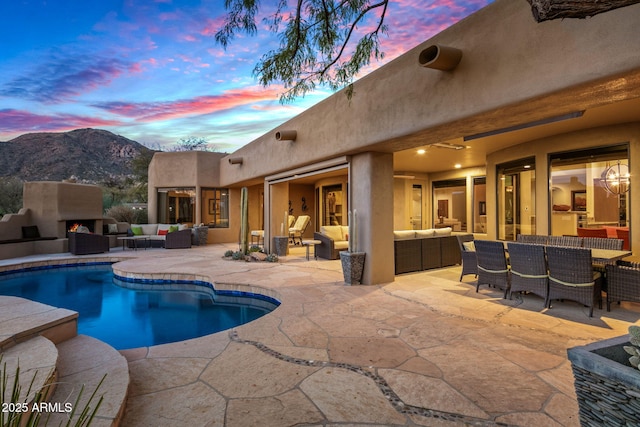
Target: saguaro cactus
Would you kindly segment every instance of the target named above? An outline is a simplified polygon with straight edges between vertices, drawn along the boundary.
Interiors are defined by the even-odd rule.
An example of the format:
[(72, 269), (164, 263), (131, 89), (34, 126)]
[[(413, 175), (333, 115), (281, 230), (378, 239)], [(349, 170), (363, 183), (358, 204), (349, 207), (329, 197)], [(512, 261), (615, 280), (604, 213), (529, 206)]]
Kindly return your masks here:
[(249, 232), (248, 209), (248, 190), (246, 186), (241, 189), (241, 202), (240, 211), (241, 215), (240, 234), (240, 250), (244, 255), (248, 254), (249, 248)]

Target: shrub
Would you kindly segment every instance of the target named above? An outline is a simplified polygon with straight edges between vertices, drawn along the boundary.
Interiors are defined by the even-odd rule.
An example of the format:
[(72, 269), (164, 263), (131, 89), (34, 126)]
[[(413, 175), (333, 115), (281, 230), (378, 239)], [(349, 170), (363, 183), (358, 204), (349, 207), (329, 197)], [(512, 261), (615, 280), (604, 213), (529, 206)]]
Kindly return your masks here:
[(278, 256), (274, 253), (267, 255), (267, 257), (265, 259), (266, 262), (278, 262)]
[(124, 205), (117, 205), (106, 210), (105, 215), (114, 219), (119, 222), (126, 222), (130, 224), (144, 224), (148, 222), (148, 217), (146, 209), (133, 209), (132, 207)]
[(228, 258), (233, 256), (234, 252), (231, 250), (227, 250), (223, 256)]

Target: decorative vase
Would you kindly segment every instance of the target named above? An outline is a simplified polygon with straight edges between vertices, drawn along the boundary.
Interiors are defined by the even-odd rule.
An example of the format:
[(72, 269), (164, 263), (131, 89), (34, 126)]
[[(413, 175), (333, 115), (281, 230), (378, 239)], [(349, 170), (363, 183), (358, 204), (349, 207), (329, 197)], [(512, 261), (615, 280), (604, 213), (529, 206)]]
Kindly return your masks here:
[(364, 269), (365, 256), (366, 252), (356, 252), (340, 251), (340, 256), (344, 280), (345, 284), (352, 285), (356, 285), (361, 284), (362, 277)]
[(640, 370), (633, 368), (628, 361), (629, 356), (622, 347), (629, 344), (629, 336), (621, 336), (579, 347), (568, 349), (568, 357), (571, 362), (575, 381), (575, 387), (580, 410), (579, 411), (581, 425), (640, 425)]
[(274, 253), (278, 256), (286, 256), (288, 251), (288, 247), (289, 239), (287, 236), (277, 236), (273, 237), (273, 253)]

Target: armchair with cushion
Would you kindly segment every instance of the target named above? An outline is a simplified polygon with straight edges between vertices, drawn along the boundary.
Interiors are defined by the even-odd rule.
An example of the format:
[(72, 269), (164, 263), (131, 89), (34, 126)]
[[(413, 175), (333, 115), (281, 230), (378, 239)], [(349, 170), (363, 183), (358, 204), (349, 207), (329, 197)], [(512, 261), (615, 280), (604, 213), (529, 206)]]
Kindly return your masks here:
[(314, 232), (314, 239), (323, 242), (320, 244), (315, 246), (315, 254), (319, 257), (332, 260), (339, 258), (339, 252), (348, 249), (348, 242), (347, 238), (348, 234), (348, 226), (322, 226), (319, 232)]
[(98, 234), (70, 232), (68, 241), (69, 245), (69, 252), (75, 255), (80, 255), (95, 254), (109, 252), (109, 237)]

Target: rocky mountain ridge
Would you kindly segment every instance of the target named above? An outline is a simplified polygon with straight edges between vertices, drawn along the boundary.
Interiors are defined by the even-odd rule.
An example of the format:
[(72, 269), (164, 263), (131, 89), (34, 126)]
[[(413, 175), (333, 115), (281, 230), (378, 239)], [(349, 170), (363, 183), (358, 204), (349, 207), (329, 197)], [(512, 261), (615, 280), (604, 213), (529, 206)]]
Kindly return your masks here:
[(6, 142), (0, 142), (0, 177), (15, 177), (25, 181), (36, 181), (45, 180), (58, 181), (72, 178), (80, 182), (98, 183), (110, 179), (132, 175), (131, 160), (141, 153), (150, 151), (148, 148), (132, 140), (105, 130), (87, 128), (59, 133), (33, 133), (25, 134)]

